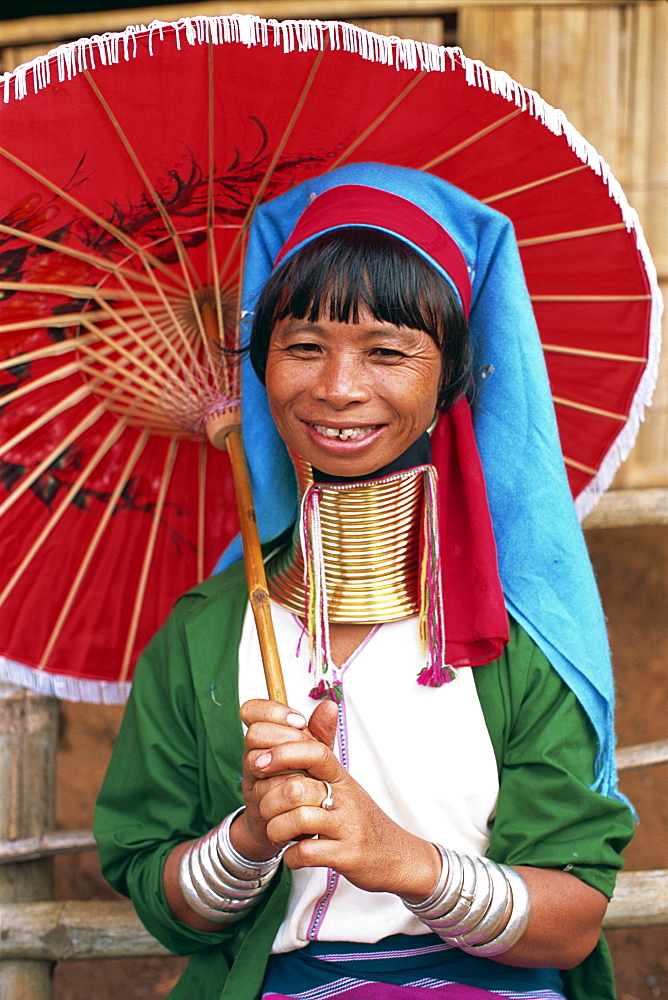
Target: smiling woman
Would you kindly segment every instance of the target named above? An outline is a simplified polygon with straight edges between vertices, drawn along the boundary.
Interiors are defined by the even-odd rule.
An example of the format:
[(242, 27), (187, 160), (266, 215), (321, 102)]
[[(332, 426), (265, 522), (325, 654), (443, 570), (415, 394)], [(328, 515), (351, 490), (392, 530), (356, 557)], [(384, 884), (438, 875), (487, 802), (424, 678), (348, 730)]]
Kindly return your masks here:
[[(517, 516), (541, 543), (520, 554), (554, 590), (553, 619), (572, 621), (590, 599), (591, 572), (572, 534), (572, 513), (537, 336), (510, 225), (502, 216), (432, 176), (366, 163), (307, 182), (259, 208), (248, 245), (245, 306), (252, 323), (244, 417), (249, 451), (258, 425), (264, 450), (253, 471), (267, 475), (267, 501), (282, 511), (280, 462), (285, 458), (300, 499), (270, 538), (267, 574), (289, 705), (260, 699), (262, 663), (237, 563), (185, 596), (145, 654), (98, 806), (97, 829), (103, 866), (112, 885), (131, 895), (148, 928), (174, 950), (194, 956), (174, 998), (263, 1000), (323, 996), (354, 1000), (491, 1000), (502, 995), (520, 1000), (612, 1000), (615, 991), (599, 927), (632, 823), (601, 764), (606, 754), (557, 654), (565, 644), (552, 625), (541, 635), (541, 611), (510, 618), (504, 603), (494, 540), (517, 539)], [(495, 423), (495, 501), (512, 515), (492, 520), (470, 404), (474, 366), (486, 367), (491, 344), (515, 406), (482, 392), (478, 408)], [(550, 519), (535, 520), (517, 483), (518, 463), (549, 499)], [(574, 589), (561, 598), (555, 568), (567, 546)], [(587, 645), (598, 649), (600, 612), (593, 603)]]
[(323, 318), (314, 323), (289, 317), (278, 322), (271, 336), (265, 378), (272, 415), (285, 444), (320, 471), (336, 476), (365, 477), (392, 463), (427, 430), (435, 417), (441, 373), (441, 354), (434, 340), (425, 332), (378, 321), (366, 309), (362, 309), (358, 322), (349, 323)]
[(273, 418), (285, 443), (321, 472), (342, 476), (367, 476), (397, 459), (432, 423), (439, 403), (450, 401), (469, 375), (470, 352), (464, 315), (452, 288), (421, 255), (391, 236), (368, 229), (338, 229), (307, 244), (278, 269), (259, 298), (251, 340), (251, 354), (257, 375), (266, 384)]
[[(344, 324), (358, 323), (361, 309), (387, 329), (403, 328), (426, 332), (441, 350), (442, 362), (438, 401), (439, 409), (446, 410), (460, 395), (472, 393), (472, 353), (464, 306), (448, 277), (440, 273), (428, 259), (415, 248), (378, 229), (357, 227), (345, 229), (338, 228), (315, 238), (281, 264), (266, 283), (256, 304), (250, 346), (250, 356), (255, 372), (263, 383), (271, 333), (281, 319), (303, 319), (311, 323), (324, 318)], [(461, 262), (459, 280), (466, 285), (466, 266)]]

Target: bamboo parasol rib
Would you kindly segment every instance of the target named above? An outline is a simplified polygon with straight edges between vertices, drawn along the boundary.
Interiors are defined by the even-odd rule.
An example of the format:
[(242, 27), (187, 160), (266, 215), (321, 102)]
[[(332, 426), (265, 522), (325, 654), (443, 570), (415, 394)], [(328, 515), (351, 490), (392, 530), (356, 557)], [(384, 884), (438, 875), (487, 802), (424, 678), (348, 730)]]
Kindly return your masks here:
[(148, 432), (145, 431), (138, 439), (134, 447), (120, 473), (108, 504), (92, 538), (84, 554), (76, 574), (63, 603), (44, 650), (41, 660), (41, 667), (46, 665), (59, 636), (103, 535), (115, 511), (123, 489), (131, 474), (148, 440)]
[(586, 164), (581, 165), (565, 170), (557, 172), (521, 185), (481, 198), (482, 203), (493, 205), (498, 201), (511, 196), (522, 193), (553, 182), (576, 173), (586, 170)]
[(32, 544), (0, 594), (0, 605), (2, 604), (32, 561), (49, 535), (54, 530), (70, 504), (83, 485), (87, 478), (113, 446), (119, 438), (126, 426), (125, 422), (119, 421), (109, 432), (103, 441), (77, 477), (58, 506), (54, 510), (46, 525)]
[(174, 464), (179, 443), (177, 439), (172, 439), (165, 461), (157, 499), (152, 519), (150, 534), (143, 559), (136, 592), (129, 630), (127, 635), (120, 673), (121, 680), (125, 681), (128, 675), (132, 653), (136, 636), (141, 609), (148, 579), (148, 575), (168, 486)]
[(149, 252), (122, 230), (85, 206), (68, 191), (60, 185), (54, 183), (41, 172), (34, 169), (24, 161), (6, 149), (0, 147), (0, 155), (51, 191), (58, 197), (66, 201), (78, 211), (89, 218), (137, 255), (150, 266), (159, 270), (171, 281), (179, 282), (178, 276), (173, 273), (159, 258)]
[(431, 160), (420, 166), (421, 171), (430, 171), (436, 166), (460, 152), (488, 134), (511, 121), (521, 113), (521, 109), (517, 109), (485, 127), (472, 134)]

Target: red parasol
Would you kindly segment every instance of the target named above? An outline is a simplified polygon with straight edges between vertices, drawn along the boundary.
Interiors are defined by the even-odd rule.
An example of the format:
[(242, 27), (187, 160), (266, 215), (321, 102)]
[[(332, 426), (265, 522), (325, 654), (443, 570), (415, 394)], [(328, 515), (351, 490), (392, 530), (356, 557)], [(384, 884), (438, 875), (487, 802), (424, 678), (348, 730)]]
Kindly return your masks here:
[(212, 408), (236, 398), (235, 316), (246, 229), (256, 205), (310, 176), (349, 162), (377, 161), (431, 171), (508, 215), (513, 220), (545, 350), (571, 488), (581, 513), (587, 512), (629, 449), (656, 377), (659, 305), (651, 263), (637, 220), (605, 164), (558, 112), (508, 78), (449, 49), (382, 37), (335, 22), (266, 22), (251, 16), (190, 19), (74, 42), (5, 76), (0, 131), (0, 676), (69, 698), (116, 700), (125, 696), (136, 657), (180, 593), (209, 573), (237, 526), (228, 459), (205, 442), (203, 426)]

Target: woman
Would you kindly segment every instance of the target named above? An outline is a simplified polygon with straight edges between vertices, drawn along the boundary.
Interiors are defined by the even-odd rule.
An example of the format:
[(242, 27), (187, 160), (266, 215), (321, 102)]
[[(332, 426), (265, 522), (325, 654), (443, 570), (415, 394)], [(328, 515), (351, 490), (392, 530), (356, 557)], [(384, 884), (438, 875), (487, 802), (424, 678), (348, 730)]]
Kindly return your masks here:
[[(247, 433), (273, 458), (262, 382), (274, 427), (291, 455), (302, 499), (298, 518), (272, 460), (270, 487), (259, 493), (270, 512), (268, 570), (290, 707), (263, 700), (259, 659), (238, 562), (184, 597), (145, 654), (98, 807), (97, 829), (104, 872), (115, 887), (129, 894), (148, 928), (176, 952), (196, 954), (174, 997), (418, 997), (524, 996), (610, 998), (615, 994), (599, 929), (630, 827), (628, 807), (610, 795), (610, 734), (586, 685), (601, 691), (600, 664), (588, 649), (601, 643), (598, 612), (585, 638), (571, 636), (591, 610), (591, 583), (574, 537), (544, 377), (514, 243), (505, 219), (442, 182), (408, 171), (367, 164), (344, 169), (294, 190), (259, 211), (247, 256), (246, 290), (254, 311), (250, 355), (256, 375)], [(477, 438), (486, 463), (483, 476), (468, 405), (474, 370), (491, 362), (504, 392), (479, 391), (476, 407), (494, 422), (499, 410), (509, 432), (496, 425), (495, 469), (484, 419)], [(504, 608), (484, 479), (488, 487), (510, 622)], [(542, 521), (545, 502), (555, 528)]]

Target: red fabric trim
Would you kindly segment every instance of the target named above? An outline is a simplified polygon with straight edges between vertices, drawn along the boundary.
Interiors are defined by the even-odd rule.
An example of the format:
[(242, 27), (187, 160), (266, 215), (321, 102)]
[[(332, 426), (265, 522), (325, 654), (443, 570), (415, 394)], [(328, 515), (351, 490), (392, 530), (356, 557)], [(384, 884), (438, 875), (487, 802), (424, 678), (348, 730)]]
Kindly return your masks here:
[(470, 315), (471, 285), (466, 262), (457, 243), (437, 221), (410, 201), (392, 193), (365, 185), (340, 185), (318, 195), (305, 209), (278, 255), (275, 266), (295, 247), (316, 236), (333, 229), (348, 226), (366, 226), (380, 229), (409, 241), (421, 249), (439, 265), (451, 279), (457, 290), (466, 316)]
[(498, 570), (496, 547), (482, 466), (474, 434), (470, 407), (466, 399), (461, 399), (440, 418), (431, 438), (432, 460), (439, 474), (439, 528), (447, 661), (452, 666), (475, 666), (490, 662), (498, 657), (509, 640), (508, 618)]

